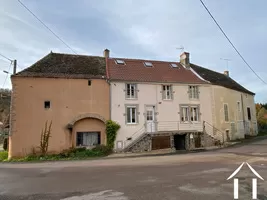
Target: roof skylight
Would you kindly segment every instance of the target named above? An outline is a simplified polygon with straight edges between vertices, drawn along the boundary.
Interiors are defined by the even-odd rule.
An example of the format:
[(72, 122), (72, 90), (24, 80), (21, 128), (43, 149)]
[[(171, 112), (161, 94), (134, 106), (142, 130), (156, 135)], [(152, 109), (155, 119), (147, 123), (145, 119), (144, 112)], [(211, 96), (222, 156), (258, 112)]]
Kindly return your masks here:
[(116, 59), (115, 62), (116, 64), (125, 65), (125, 61), (123, 60)]
[(153, 64), (150, 62), (144, 62), (144, 65), (147, 67), (153, 67)]
[(172, 63), (170, 64), (172, 68), (178, 68), (178, 65), (176, 63)]

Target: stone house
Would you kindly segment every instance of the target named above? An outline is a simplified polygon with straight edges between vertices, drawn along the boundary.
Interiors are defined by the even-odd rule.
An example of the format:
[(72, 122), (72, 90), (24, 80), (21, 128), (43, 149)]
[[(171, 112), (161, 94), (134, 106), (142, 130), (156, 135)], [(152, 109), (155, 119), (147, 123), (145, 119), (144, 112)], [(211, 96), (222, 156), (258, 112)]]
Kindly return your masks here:
[(11, 107), (11, 123), (9, 141), (9, 157), (19, 157), (27, 155), (31, 153), (33, 148), (37, 148), (40, 143), (40, 135), (46, 121), (52, 121), (52, 132), (49, 145), (49, 153), (57, 153), (67, 148), (79, 146), (86, 146), (106, 143), (105, 126), (105, 121), (110, 119), (109, 92), (109, 85), (106, 79), (106, 66), (105, 57), (62, 54), (52, 52), (28, 68), (16, 74), (11, 76), (12, 86), (13, 89)]
[(12, 93), (9, 142), (9, 157), (20, 157), (30, 154), (34, 148), (39, 147), (41, 131), (47, 121), (52, 121), (52, 136), (50, 140), (49, 153), (58, 153), (67, 148), (84, 146), (90, 147), (100, 144), (106, 144), (105, 124), (106, 120), (111, 119), (118, 122), (121, 127), (116, 138), (115, 149), (119, 151), (149, 151), (155, 149), (169, 148), (178, 149), (192, 149), (205, 146), (214, 145), (218, 142), (224, 142), (229, 139), (243, 138), (246, 134), (253, 135), (257, 134), (256, 125), (256, 116), (254, 102), (254, 93), (250, 92), (230, 78), (228, 74), (222, 74), (190, 63), (189, 53), (184, 52), (180, 57), (180, 62), (160, 61), (136, 59), (116, 58), (110, 57), (110, 51), (106, 49), (103, 56), (92, 56), (50, 53), (25, 70), (11, 76), (13, 91)]

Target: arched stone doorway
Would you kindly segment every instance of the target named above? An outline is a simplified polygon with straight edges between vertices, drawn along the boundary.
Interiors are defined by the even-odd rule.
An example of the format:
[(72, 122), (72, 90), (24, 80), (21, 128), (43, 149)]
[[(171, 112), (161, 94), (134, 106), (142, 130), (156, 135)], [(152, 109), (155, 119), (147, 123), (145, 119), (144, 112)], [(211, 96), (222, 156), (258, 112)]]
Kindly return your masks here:
[(105, 118), (97, 114), (86, 113), (88, 114), (83, 114), (76, 117), (67, 125), (68, 129), (70, 129), (71, 135), (71, 146), (74, 147), (81, 147), (79, 146), (89, 147), (89, 148), (99, 144), (106, 144), (106, 129), (105, 122), (106, 122)]

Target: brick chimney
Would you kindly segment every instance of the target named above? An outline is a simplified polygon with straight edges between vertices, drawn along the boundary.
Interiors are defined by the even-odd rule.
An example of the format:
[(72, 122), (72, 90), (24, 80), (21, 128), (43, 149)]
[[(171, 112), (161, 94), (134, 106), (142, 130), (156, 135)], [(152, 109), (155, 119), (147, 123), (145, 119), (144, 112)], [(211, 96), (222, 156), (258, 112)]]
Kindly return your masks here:
[(229, 71), (224, 71), (224, 76), (225, 74), (228, 78), (229, 76)]
[(110, 50), (106, 49), (105, 49), (103, 53), (103, 55), (105, 58), (109, 58)]
[(180, 56), (180, 63), (188, 69), (190, 68), (190, 59), (189, 58), (190, 54), (187, 52), (183, 52)]

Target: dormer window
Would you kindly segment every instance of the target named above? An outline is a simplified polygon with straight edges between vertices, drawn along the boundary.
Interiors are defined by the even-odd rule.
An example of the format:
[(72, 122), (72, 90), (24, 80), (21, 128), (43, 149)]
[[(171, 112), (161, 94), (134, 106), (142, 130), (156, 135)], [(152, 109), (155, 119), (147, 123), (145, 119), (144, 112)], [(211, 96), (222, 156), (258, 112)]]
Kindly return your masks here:
[(178, 68), (178, 65), (176, 63), (172, 63), (170, 64), (172, 68)]
[(147, 67), (153, 67), (153, 64), (150, 62), (144, 62), (144, 65)]
[(115, 62), (116, 64), (121, 65), (125, 65), (125, 61), (124, 60), (116, 59)]

